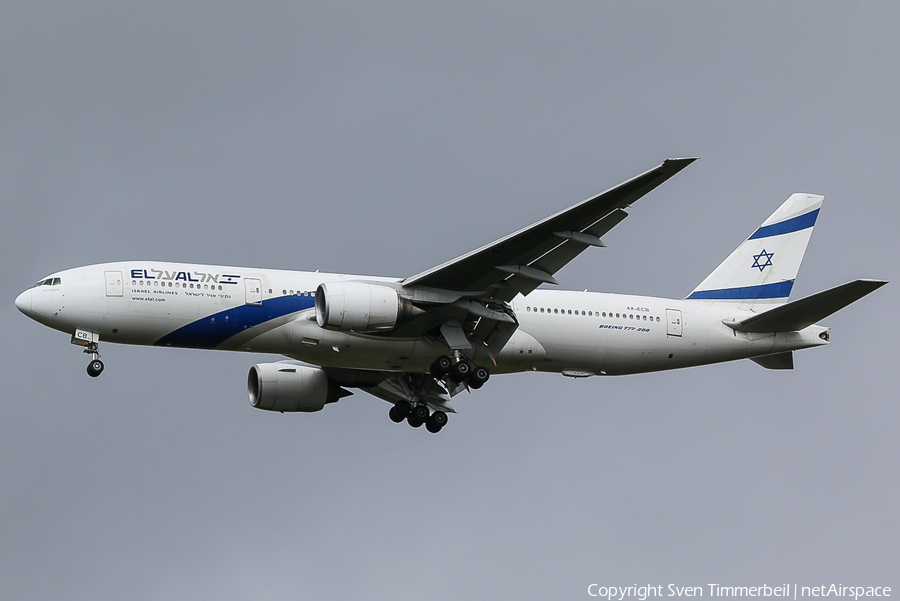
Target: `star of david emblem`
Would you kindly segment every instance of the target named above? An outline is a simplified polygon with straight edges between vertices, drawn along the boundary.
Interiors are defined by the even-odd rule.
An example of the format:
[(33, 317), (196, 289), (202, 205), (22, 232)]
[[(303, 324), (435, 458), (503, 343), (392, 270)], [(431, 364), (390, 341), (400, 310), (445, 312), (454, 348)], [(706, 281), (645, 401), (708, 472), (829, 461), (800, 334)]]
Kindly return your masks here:
[(751, 268), (758, 268), (762, 272), (765, 267), (772, 266), (772, 260), (771, 260), (775, 253), (767, 253), (764, 248), (759, 255), (753, 255), (754, 260), (755, 260)]

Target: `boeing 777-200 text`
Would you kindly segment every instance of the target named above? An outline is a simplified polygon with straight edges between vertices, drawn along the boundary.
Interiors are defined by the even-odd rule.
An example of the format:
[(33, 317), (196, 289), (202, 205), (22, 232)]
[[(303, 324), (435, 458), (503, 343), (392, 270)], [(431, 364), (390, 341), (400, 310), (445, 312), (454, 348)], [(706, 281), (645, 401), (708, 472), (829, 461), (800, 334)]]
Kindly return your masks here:
[(395, 278), (143, 261), (114, 262), (75, 268), (48, 275), (16, 298), (16, 307), (34, 320), (66, 333), (92, 357), (86, 371), (96, 378), (103, 370), (98, 344), (101, 340), (115, 343), (273, 353), (290, 359), (251, 366), (248, 381), (249, 400), (255, 408), (283, 412), (314, 412), (350, 394), (347, 388), (358, 388), (391, 403), (390, 419), (437, 432), (446, 424), (452, 396), (482, 387), (492, 374), (538, 371), (578, 377), (643, 373), (748, 358), (768, 369), (792, 369), (792, 351), (829, 344), (829, 329), (815, 323), (882, 286), (885, 281), (857, 280), (793, 302), (787, 301), (824, 199), (821, 195), (794, 193), (683, 300), (546, 289), (541, 284), (557, 284), (554, 274), (587, 248), (605, 246), (601, 238), (627, 216), (625, 209), (695, 160), (691, 158), (670, 160), (611, 189), (476, 250), (410, 277)]

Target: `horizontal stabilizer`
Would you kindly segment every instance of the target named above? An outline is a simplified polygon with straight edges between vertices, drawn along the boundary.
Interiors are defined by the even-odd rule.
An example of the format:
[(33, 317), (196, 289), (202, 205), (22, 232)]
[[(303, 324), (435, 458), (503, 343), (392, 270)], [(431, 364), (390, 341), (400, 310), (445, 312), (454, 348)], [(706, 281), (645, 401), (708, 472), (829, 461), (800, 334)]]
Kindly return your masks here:
[(737, 331), (763, 333), (799, 331), (834, 313), (886, 284), (886, 281), (860, 279), (786, 304), (738, 322), (725, 322), (728, 326)]
[(751, 358), (752, 361), (767, 369), (780, 370), (789, 370), (793, 369), (793, 356), (791, 351)]

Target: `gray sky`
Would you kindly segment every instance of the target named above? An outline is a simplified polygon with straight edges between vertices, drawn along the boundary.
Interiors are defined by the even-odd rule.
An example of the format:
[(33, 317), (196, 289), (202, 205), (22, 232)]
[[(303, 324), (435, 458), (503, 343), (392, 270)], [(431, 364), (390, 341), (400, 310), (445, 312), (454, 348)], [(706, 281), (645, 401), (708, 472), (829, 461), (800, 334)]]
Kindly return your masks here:
[[(3, 274), (0, 434), (0, 598), (5, 600), (358, 599), (583, 599), (589, 584), (856, 584), (900, 587), (900, 449), (893, 320), (898, 301), (897, 207), (900, 86), (897, 3), (453, 3), (452, 8), (419, 3), (171, 2), (45, 3), (31, 0), (0, 5), (0, 246)], [(831, 347), (797, 353), (793, 373), (769, 372), (748, 361), (659, 374), (576, 381), (553, 375), (504, 376), (454, 404), (460, 412), (439, 436), (388, 421), (386, 404), (360, 392), (314, 415), (276, 415), (251, 409), (244, 389), (248, 367), (266, 356), (105, 345), (106, 372), (95, 381), (84, 374), (86, 359), (66, 338), (21, 316), (12, 305), (16, 294), (49, 272), (84, 264), (138, 258), (405, 276), (458, 256), (649, 168), (668, 156), (701, 156), (697, 162), (637, 204), (626, 222), (605, 238), (610, 247), (585, 253), (557, 276), (565, 288), (683, 297), (793, 191), (825, 194), (825, 205), (793, 294), (797, 298), (862, 276), (895, 282), (824, 322), (833, 327)]]

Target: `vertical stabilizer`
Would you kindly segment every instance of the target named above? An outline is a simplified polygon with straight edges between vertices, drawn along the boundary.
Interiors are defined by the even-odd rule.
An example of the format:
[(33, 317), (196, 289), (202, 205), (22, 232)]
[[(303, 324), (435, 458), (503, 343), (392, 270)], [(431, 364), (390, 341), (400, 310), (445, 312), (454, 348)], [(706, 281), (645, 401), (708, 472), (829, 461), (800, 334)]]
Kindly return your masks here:
[(764, 310), (786, 302), (798, 272), (824, 198), (819, 195), (799, 193), (792, 195), (704, 280), (694, 290), (687, 298), (693, 300), (734, 304), (743, 309)]

